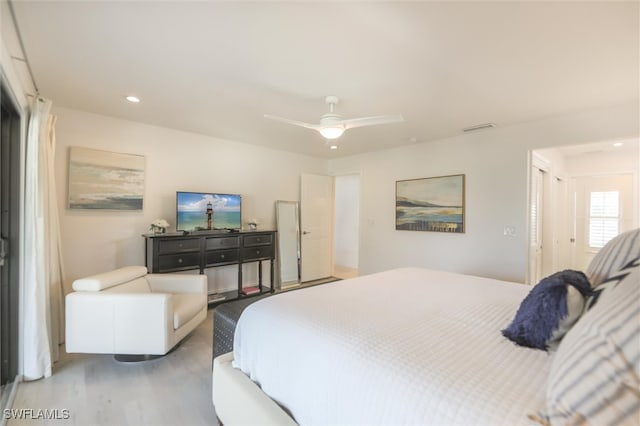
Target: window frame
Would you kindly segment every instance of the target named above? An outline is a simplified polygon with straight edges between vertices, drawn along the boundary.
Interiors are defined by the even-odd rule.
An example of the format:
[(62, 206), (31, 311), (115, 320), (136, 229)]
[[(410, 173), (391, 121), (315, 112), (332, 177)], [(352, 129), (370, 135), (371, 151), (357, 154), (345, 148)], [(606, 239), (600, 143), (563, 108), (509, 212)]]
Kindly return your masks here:
[[(587, 244), (589, 250), (598, 251), (610, 240), (620, 233), (621, 210), (620, 207), (620, 191), (616, 190), (612, 191), (589, 191), (588, 215)], [(599, 209), (603, 212), (600, 214), (594, 214), (594, 194), (599, 194), (602, 200)], [(614, 211), (608, 211), (611, 206), (607, 204), (607, 197), (615, 194), (615, 214), (610, 214)], [(592, 237), (593, 233), (594, 221), (600, 221), (600, 235), (597, 239)], [(615, 230), (612, 235), (608, 235), (606, 227), (607, 223), (615, 223)]]

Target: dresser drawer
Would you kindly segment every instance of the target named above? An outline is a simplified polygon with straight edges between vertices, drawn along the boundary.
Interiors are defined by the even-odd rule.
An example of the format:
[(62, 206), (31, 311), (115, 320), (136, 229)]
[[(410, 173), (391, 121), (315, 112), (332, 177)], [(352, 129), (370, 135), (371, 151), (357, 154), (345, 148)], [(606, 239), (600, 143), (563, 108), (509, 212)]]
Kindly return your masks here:
[(242, 251), (243, 260), (245, 261), (264, 258), (268, 258), (272, 257), (273, 253), (273, 246), (255, 246), (257, 247), (244, 248)]
[(171, 239), (163, 240), (158, 241), (158, 254), (174, 253), (181, 252), (200, 251), (200, 239)]
[(220, 250), (208, 252), (206, 254), (206, 266), (218, 264), (231, 262), (233, 263), (238, 261), (239, 251), (231, 249), (233, 250)]
[(234, 236), (232, 237), (228, 237), (206, 238), (206, 250), (212, 250), (230, 248), (235, 248), (239, 247), (239, 236)]
[(272, 234), (257, 234), (259, 235), (244, 236), (243, 241), (243, 247), (249, 247), (269, 245), (273, 244)]
[(158, 262), (159, 272), (163, 272), (172, 270), (185, 269), (183, 268), (193, 269), (194, 267), (199, 268), (200, 264), (200, 255), (199, 251), (194, 253), (188, 253), (176, 254), (162, 255), (158, 256)]

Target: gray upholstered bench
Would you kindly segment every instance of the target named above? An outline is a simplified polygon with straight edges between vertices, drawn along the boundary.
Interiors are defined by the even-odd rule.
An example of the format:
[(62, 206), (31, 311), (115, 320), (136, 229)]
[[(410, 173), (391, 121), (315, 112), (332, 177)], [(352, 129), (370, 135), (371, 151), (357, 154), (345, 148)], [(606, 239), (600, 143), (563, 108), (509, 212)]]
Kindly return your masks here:
[(219, 305), (214, 308), (213, 319), (214, 326), (213, 335), (213, 358), (233, 350), (233, 342), (236, 325), (242, 313), (246, 307), (255, 302), (271, 295), (270, 293), (242, 299), (234, 301), (227, 302)]

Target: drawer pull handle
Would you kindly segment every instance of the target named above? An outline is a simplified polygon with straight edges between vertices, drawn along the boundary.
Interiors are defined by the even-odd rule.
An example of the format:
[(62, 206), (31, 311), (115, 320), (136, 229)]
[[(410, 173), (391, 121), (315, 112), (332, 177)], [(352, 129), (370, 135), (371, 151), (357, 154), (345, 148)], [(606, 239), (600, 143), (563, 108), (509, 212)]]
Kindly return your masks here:
[(178, 245), (179, 248), (182, 248), (183, 246), (182, 242), (181, 244), (180, 242)]
[(256, 250), (256, 255), (260, 255), (260, 250)]
[(261, 238), (257, 238), (257, 242), (261, 242)]
[(225, 257), (225, 255), (223, 254), (219, 257), (222, 259), (226, 258)]
[(178, 261), (179, 264), (182, 264), (183, 263), (183, 259), (181, 258), (179, 258)]

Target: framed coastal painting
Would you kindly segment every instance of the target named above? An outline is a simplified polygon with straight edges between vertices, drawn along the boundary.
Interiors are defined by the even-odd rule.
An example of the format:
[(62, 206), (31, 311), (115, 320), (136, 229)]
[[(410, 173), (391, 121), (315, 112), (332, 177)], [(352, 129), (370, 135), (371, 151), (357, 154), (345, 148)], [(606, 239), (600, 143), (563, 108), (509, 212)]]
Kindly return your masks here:
[(396, 230), (427, 231), (438, 232), (465, 233), (465, 174), (455, 175), (396, 181)]
[(144, 156), (104, 151), (80, 147), (71, 147), (69, 156), (68, 205), (70, 209), (109, 210), (142, 210), (143, 206), (144, 180), (145, 174), (145, 161)]

